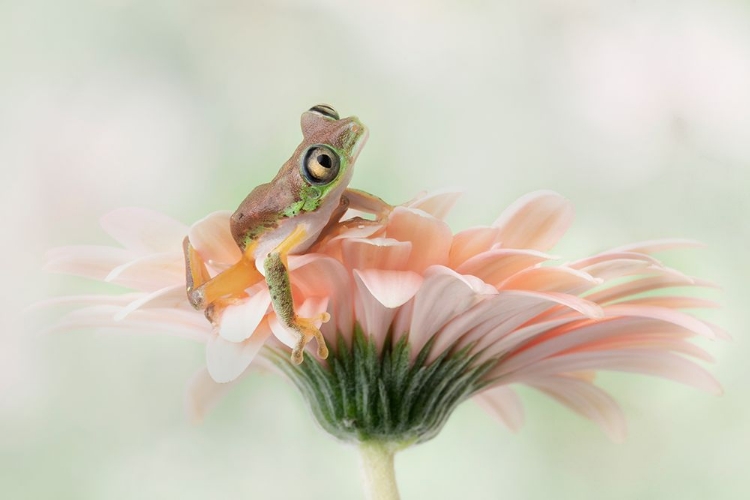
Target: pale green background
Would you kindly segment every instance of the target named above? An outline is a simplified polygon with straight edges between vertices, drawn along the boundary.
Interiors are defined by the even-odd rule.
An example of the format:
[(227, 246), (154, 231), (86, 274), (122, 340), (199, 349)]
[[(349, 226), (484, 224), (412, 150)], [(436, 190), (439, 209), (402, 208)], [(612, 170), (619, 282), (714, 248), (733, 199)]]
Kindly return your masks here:
[(10, 499), (211, 499), (360, 498), (356, 453), (324, 435), (309, 418), (300, 396), (280, 379), (260, 375), (243, 382), (198, 428), (188, 424), (181, 408), (184, 382), (202, 363), (204, 347), (169, 337), (101, 337), (88, 332), (51, 337), (34, 334), (48, 318), (22, 317), (18, 311), (41, 297), (93, 288), (87, 282), (40, 273), (45, 248), (63, 244), (110, 242), (96, 226), (99, 215), (119, 206), (149, 206), (189, 223), (215, 209), (233, 209), (253, 186), (270, 178), (299, 140), (299, 112), (318, 102), (329, 102), (346, 114), (356, 114), (371, 128), (371, 138), (359, 161), (354, 185), (398, 203), (422, 190), (458, 185), (468, 192), (449, 220), (455, 229), (491, 222), (516, 196), (540, 188), (556, 189), (576, 203), (577, 220), (556, 252), (568, 259), (636, 240), (677, 235), (706, 241), (710, 247), (665, 255), (671, 265), (722, 284), (724, 309), (706, 316), (730, 330), (734, 342), (707, 345), (719, 362), (711, 368), (727, 391), (718, 398), (672, 383), (636, 376), (602, 376), (626, 410), (631, 434), (626, 444), (612, 445), (596, 427), (533, 392), (523, 391), (528, 423), (519, 435), (513, 435), (469, 402), (460, 408), (437, 439), (397, 456), (398, 476), (404, 499), (750, 499), (750, 350), (748, 346), (748, 251), (750, 239), (750, 11), (746, 2), (577, 0), (317, 2), (50, 0), (0, 3), (0, 180), (2, 184), (3, 325), (0, 341), (0, 497)]

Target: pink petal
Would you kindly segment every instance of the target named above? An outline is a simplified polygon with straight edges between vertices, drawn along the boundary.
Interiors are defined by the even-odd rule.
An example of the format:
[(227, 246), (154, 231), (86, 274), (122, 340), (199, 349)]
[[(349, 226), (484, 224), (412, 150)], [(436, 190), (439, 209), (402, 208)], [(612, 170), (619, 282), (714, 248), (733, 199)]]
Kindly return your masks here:
[(390, 271), (375, 269), (369, 269), (359, 270), (355, 269), (354, 273), (365, 286), (372, 295), (376, 299), (387, 308), (393, 308), (401, 306), (412, 298), (417, 292), (423, 281), (422, 276), (411, 271)]
[(485, 390), (472, 398), (481, 407), (491, 415), (505, 425), (513, 432), (518, 432), (523, 425), (525, 418), (523, 405), (519, 397), (515, 391), (506, 386), (498, 386)]
[(186, 296), (185, 288), (182, 284), (169, 287), (166, 287), (147, 294), (141, 294), (139, 298), (130, 302), (119, 312), (113, 317), (117, 321), (122, 320), (130, 314), (146, 305), (152, 307), (175, 308), (182, 308), (189, 309), (190, 306)]
[(500, 230), (499, 239), (503, 248), (521, 248), (545, 251), (551, 249), (559, 240), (571, 225), (574, 214), (572, 204), (560, 195), (551, 191), (536, 191), (523, 196), (509, 206), (492, 225)]
[(499, 229), (494, 227), (475, 227), (457, 233), (453, 238), (449, 256), (449, 264), (451, 268), (456, 268), (472, 257), (488, 250), (496, 243), (499, 235)]
[(188, 311), (169, 309), (155, 309), (135, 311), (122, 320), (115, 322), (114, 318), (123, 308), (115, 306), (93, 306), (73, 311), (62, 318), (48, 331), (51, 333), (72, 331), (84, 329), (95, 329), (99, 332), (135, 334), (163, 334), (205, 342), (211, 327), (202, 315), (194, 311)]
[(528, 382), (530, 386), (537, 388), (565, 406), (598, 424), (609, 438), (616, 443), (621, 443), (625, 440), (627, 433), (627, 427), (625, 418), (618, 404), (607, 393), (590, 383), (579, 379), (568, 377), (548, 377)]
[(220, 324), (218, 330), (218, 335), (230, 342), (242, 342), (251, 336), (263, 319), (267, 313), (271, 304), (271, 299), (267, 287), (253, 287), (250, 297), (246, 300), (238, 304), (227, 306), (221, 315)]
[(533, 267), (516, 273), (498, 285), (498, 289), (519, 290), (532, 290), (542, 292), (559, 292), (571, 294), (578, 294), (602, 283), (602, 280), (593, 277), (587, 273), (566, 267)]
[(490, 284), (497, 285), (514, 274), (552, 258), (551, 256), (532, 250), (508, 249), (493, 249), (477, 255), (467, 260), (456, 269), (457, 273), (475, 276)]
[(390, 215), (386, 231), (387, 237), (402, 241), (409, 241), (412, 245), (408, 266), (410, 270), (420, 273), (431, 265), (442, 265), (447, 263), (452, 237), (451, 231), (447, 224), (421, 211), (402, 207), (395, 207)]
[(342, 251), (343, 263), (350, 269), (378, 269), (401, 270), (406, 269), (412, 246), (411, 242), (407, 241), (403, 242), (387, 238), (361, 239), (346, 239), (342, 243)]
[(498, 378), (497, 383), (525, 382), (548, 376), (575, 371), (595, 369), (638, 373), (666, 378), (678, 382), (715, 394), (721, 394), (721, 387), (712, 375), (694, 362), (673, 353), (640, 349), (624, 349), (611, 351), (580, 352), (548, 358), (530, 365), (525, 368)]
[(697, 334), (711, 339), (715, 339), (716, 335), (710, 327), (698, 319), (683, 312), (658, 307), (622, 304), (609, 305), (605, 309), (605, 313), (607, 317), (627, 316), (632, 316), (656, 319), (677, 325), (682, 327)]
[(684, 276), (670, 275), (663, 275), (638, 279), (606, 288), (587, 295), (586, 298), (591, 301), (601, 304), (619, 300), (642, 293), (665, 288), (689, 286), (698, 286), (709, 287), (714, 285), (706, 281), (689, 278)]
[(218, 335), (211, 336), (206, 347), (206, 356), (207, 370), (214, 381), (220, 383), (230, 382), (238, 378), (245, 370), (263, 346), (271, 333), (267, 323), (262, 323), (248, 339), (240, 343), (228, 341)]
[(411, 324), (409, 328), (409, 339), (412, 346), (412, 355), (416, 355), (433, 335), (452, 318), (466, 311), (482, 299), (483, 293), (475, 287), (473, 282), (445, 267), (435, 266), (425, 273), (425, 280), (422, 286), (415, 296)]
[(431, 192), (425, 196), (416, 199), (406, 204), (408, 207), (421, 210), (441, 220), (445, 217), (462, 195), (463, 191), (457, 190), (445, 189)]
[(658, 266), (663, 266), (659, 260), (644, 254), (632, 252), (615, 252), (609, 251), (578, 260), (570, 264), (568, 266), (577, 269), (584, 269), (589, 266), (605, 262), (622, 259), (627, 260), (637, 260), (649, 263)]
[(671, 239), (664, 239), (652, 240), (625, 245), (611, 250), (608, 252), (631, 252), (649, 254), (680, 248), (686, 248), (705, 247), (706, 245), (699, 241), (688, 239), (673, 238)]
[(603, 280), (608, 280), (620, 277), (643, 274), (650, 274), (664, 270), (663, 266), (656, 266), (653, 264), (642, 260), (626, 259), (616, 259), (587, 266), (582, 270), (597, 278)]
[(174, 285), (185, 284), (185, 271), (184, 264), (181, 254), (175, 253), (160, 253), (147, 255), (121, 265), (115, 268), (106, 276), (105, 281), (112, 282), (140, 290), (151, 291)]
[[(297, 334), (282, 324), (275, 313), (268, 315), (268, 324), (275, 338), (288, 347), (293, 348), (297, 340)], [(329, 301), (327, 297), (310, 297), (302, 304), (296, 308), (296, 312), (299, 317), (308, 318), (317, 317), (322, 313), (326, 312)], [(324, 324), (319, 320), (314, 322), (316, 327), (322, 330), (321, 326)]]
[(366, 335), (373, 339), (377, 348), (382, 348), (383, 344), (391, 323), (396, 313), (396, 309), (387, 307), (371, 293), (359, 272), (355, 270), (354, 279), (357, 288), (357, 292), (354, 303), (357, 320)]
[(183, 238), (188, 232), (187, 226), (161, 213), (151, 210), (133, 207), (117, 209), (101, 217), (100, 224), (108, 234), (128, 249), (141, 253), (160, 253), (180, 250)]
[(191, 422), (196, 423), (202, 422), (206, 414), (213, 409), (224, 396), (240, 379), (240, 377), (229, 383), (217, 383), (210, 375), (206, 368), (202, 368), (192, 376), (188, 382), (185, 394), (185, 410)]
[(231, 234), (229, 221), (232, 211), (218, 211), (209, 215), (192, 225), (188, 233), (189, 240), (199, 254), (208, 264), (220, 267), (234, 264), (240, 260), (241, 252)]
[(136, 255), (131, 251), (117, 248), (101, 246), (88, 246), (72, 246), (62, 247), (51, 250), (47, 253), (47, 261), (43, 269), (48, 272), (69, 274), (102, 280), (115, 268), (134, 259)]
[(615, 304), (617, 305), (621, 304), (636, 305), (642, 305), (666, 308), (675, 309), (717, 308), (722, 306), (718, 303), (711, 300), (693, 297), (667, 296), (652, 296), (648, 297), (629, 299)]
[(319, 254), (307, 254), (299, 256), (290, 256), (289, 263), (291, 274), (291, 282), (303, 297), (312, 297), (316, 296), (329, 297), (331, 321), (322, 325), (321, 330), (328, 341), (335, 341), (337, 332), (353, 332), (354, 322), (353, 306), (354, 286), (349, 273), (339, 261)]

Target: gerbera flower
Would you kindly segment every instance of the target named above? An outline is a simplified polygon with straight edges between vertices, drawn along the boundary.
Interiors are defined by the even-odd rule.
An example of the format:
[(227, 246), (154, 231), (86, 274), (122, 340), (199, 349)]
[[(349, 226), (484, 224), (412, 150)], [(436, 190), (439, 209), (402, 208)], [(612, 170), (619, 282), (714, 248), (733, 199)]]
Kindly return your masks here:
[(651, 253), (696, 244), (687, 240), (662, 240), (629, 245), (563, 264), (547, 253), (568, 229), (574, 215), (570, 202), (554, 192), (539, 191), (516, 200), (491, 226), (473, 228), (454, 234), (442, 219), (458, 198), (455, 192), (435, 193), (396, 207), (383, 222), (345, 220), (304, 255), (289, 256), (294, 299), (301, 316), (312, 317), (328, 312), (332, 320), (320, 326), (331, 354), (323, 361), (308, 347), (304, 362), (297, 367), (288, 360), (295, 339), (276, 318), (265, 281), (247, 290), (248, 298), (225, 309), (215, 328), (187, 302), (181, 243), (186, 234), (214, 275), (239, 260), (240, 253), (229, 231), (230, 212), (216, 212), (189, 227), (160, 214), (140, 209), (120, 209), (102, 218), (102, 226), (122, 247), (66, 247), (50, 252), (47, 270), (86, 276), (132, 288), (133, 294), (69, 296), (52, 301), (80, 305), (57, 324), (55, 330), (97, 329), (163, 333), (206, 342), (206, 366), (192, 378), (187, 393), (188, 411), (200, 419), (221, 394), (253, 364), (263, 363), (287, 375), (303, 391), (320, 425), (343, 440), (365, 443), (365, 455), (374, 449), (392, 463), (393, 450), (434, 437), (457, 405), (470, 397), (514, 431), (523, 423), (523, 407), (513, 387), (518, 384), (530, 385), (598, 424), (614, 440), (624, 439), (626, 423), (616, 402), (594, 383), (597, 369), (657, 375), (718, 394), (720, 385), (695, 360), (711, 361), (710, 355), (689, 340), (696, 336), (713, 339), (727, 336), (718, 328), (681, 310), (715, 306), (713, 302), (685, 295), (684, 288), (712, 286), (662, 265)]

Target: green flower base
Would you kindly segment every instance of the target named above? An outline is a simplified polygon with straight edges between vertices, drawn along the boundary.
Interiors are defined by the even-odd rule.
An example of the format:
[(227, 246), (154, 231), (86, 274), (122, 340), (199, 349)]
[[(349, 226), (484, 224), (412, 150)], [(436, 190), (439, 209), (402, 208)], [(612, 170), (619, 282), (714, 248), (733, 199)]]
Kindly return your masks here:
[(289, 353), (271, 349), (271, 359), (297, 386), (307, 399), (317, 420), (326, 431), (343, 441), (356, 442), (375, 441), (406, 445), (427, 441), (438, 434), (455, 407), (484, 385), (482, 377), (495, 361), (476, 364), (476, 355), (469, 355), (470, 346), (453, 353), (446, 350), (430, 363), (426, 363), (433, 341), (428, 342), (414, 360), (410, 362), (410, 345), (405, 334), (393, 345), (388, 338), (382, 352), (378, 352), (374, 342), (366, 337), (357, 325), (351, 349), (339, 334), (336, 348), (324, 363), (308, 355), (301, 365), (293, 365), (289, 360)]

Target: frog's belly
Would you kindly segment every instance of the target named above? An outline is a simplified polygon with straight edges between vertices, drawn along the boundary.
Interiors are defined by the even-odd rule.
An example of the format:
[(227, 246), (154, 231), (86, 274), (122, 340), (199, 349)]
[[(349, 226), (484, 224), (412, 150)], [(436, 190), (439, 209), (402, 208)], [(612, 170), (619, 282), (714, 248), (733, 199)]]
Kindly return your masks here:
[[(278, 227), (267, 234), (261, 235), (258, 240), (258, 244), (253, 254), (256, 261), (256, 266), (259, 270), (263, 270), (263, 262), (269, 253), (276, 249), (299, 225), (305, 230), (305, 238), (291, 250), (290, 254), (300, 253), (306, 250), (316, 241), (324, 226), (320, 224), (321, 214), (316, 212), (312, 214), (301, 214), (289, 219), (282, 220)], [(327, 223), (327, 218), (323, 218)]]

